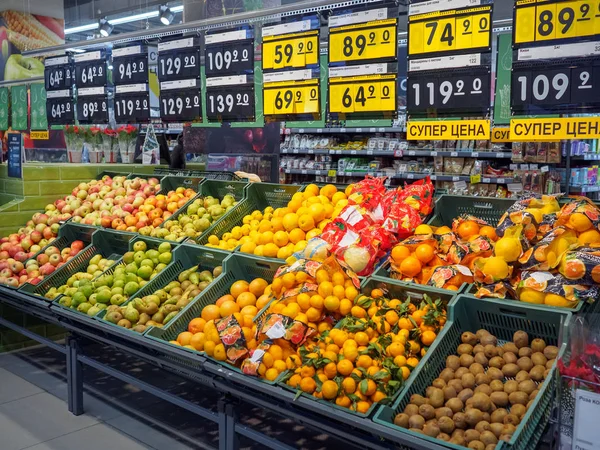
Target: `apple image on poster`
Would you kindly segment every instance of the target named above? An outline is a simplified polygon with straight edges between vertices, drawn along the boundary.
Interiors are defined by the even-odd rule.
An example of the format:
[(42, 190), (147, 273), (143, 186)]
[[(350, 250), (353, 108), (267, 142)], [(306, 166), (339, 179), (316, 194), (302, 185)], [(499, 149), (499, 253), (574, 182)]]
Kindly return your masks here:
[(16, 80), (30, 78), (44, 75), (44, 64), (36, 58), (23, 56), (18, 54), (11, 54), (5, 64), (4, 75), (4, 81)]

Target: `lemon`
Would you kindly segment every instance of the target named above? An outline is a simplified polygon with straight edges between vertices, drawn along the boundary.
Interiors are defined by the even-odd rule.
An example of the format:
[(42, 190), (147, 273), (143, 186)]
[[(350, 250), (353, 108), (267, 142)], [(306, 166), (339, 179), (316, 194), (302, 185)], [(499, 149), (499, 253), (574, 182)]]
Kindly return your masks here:
[(571, 302), (564, 297), (559, 295), (550, 293), (545, 295), (544, 303), (549, 306), (566, 307), (571, 307), (576, 305), (576, 302)]
[(537, 291), (531, 288), (525, 288), (521, 290), (519, 296), (519, 300), (527, 303), (538, 304), (543, 304), (545, 300), (546, 294), (542, 292)]
[(432, 234), (433, 232), (432, 228), (429, 225), (423, 224), (417, 226), (414, 232), (415, 235), (423, 235)]
[(482, 269), (484, 274), (489, 275), (493, 277), (495, 281), (507, 278), (509, 273), (509, 266), (503, 258), (497, 256), (495, 257), (491, 257), (487, 259)]

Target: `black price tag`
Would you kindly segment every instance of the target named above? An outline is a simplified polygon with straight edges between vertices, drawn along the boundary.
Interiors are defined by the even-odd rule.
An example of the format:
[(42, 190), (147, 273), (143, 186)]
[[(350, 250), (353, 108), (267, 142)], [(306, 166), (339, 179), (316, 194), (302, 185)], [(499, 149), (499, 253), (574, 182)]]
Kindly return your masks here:
[(57, 125), (72, 124), (74, 121), (74, 108), (70, 96), (65, 98), (47, 98), (46, 105), (47, 116), (49, 125)]
[(107, 66), (105, 60), (96, 60), (94, 61), (75, 63), (76, 84), (79, 88), (84, 87), (96, 87), (105, 86), (107, 83)]
[(439, 112), (451, 112), (455, 111), (470, 112), (484, 112), (490, 108), (490, 72), (486, 69), (482, 71), (458, 72), (416, 73), (409, 75), (407, 85), (407, 108), (409, 113), (417, 113), (435, 109)]
[(161, 89), (160, 100), (160, 111), (161, 119), (168, 121), (174, 121), (183, 122), (200, 120), (202, 113), (200, 91), (199, 87), (192, 89), (181, 89), (165, 90)]
[(108, 123), (109, 116), (108, 113), (108, 100), (106, 95), (100, 95), (96, 96), (80, 96), (77, 100), (77, 118), (80, 123)]
[(148, 83), (148, 59), (147, 54), (137, 54), (139, 55), (134, 55), (116, 58), (113, 58), (113, 78), (115, 84), (123, 84), (144, 83)]
[(215, 76), (239, 74), (252, 71), (254, 67), (254, 44), (253, 40), (246, 40), (237, 42), (206, 45), (205, 56), (205, 65), (206, 77)]
[(58, 90), (72, 87), (73, 78), (73, 71), (72, 66), (68, 65), (66, 66), (54, 66), (46, 67), (44, 71), (45, 84), (45, 88), (47, 91), (52, 90)]
[(254, 120), (255, 112), (255, 98), (253, 86), (236, 87), (234, 90), (227, 86), (220, 86), (218, 87), (208, 87), (206, 94), (207, 115), (208, 121), (226, 121), (249, 120)]
[(148, 92), (137, 92), (139, 93), (117, 94), (115, 96), (114, 105), (115, 121), (118, 123), (130, 123), (144, 122), (150, 120), (150, 109), (149, 96)]
[(160, 81), (166, 81), (196, 78), (200, 78), (200, 58), (199, 49), (195, 47), (191, 47), (163, 53), (159, 53), (158, 62), (158, 77)]

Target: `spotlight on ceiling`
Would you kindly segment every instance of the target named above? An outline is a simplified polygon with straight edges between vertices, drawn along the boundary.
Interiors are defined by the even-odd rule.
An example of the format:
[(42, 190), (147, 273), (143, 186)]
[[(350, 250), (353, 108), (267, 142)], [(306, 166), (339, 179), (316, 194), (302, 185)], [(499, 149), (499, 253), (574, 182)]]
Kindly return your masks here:
[(109, 36), (112, 32), (114, 28), (114, 24), (113, 26), (106, 18), (104, 18), (99, 20), (99, 31), (101, 35), (105, 37)]
[(159, 8), (159, 17), (162, 24), (166, 25), (170, 25), (174, 18), (174, 14), (171, 10), (167, 5), (161, 5)]

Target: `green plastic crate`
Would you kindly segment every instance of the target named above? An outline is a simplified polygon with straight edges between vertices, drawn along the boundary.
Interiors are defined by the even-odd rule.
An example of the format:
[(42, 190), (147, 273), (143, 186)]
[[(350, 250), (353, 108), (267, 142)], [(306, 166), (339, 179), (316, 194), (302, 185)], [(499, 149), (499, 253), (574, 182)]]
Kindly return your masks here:
[[(162, 328), (153, 327), (145, 333), (144, 338), (148, 338), (179, 349), (183, 349), (168, 342), (175, 339), (180, 333), (187, 330), (188, 325), (191, 320), (200, 316), (202, 309), (209, 304), (213, 304), (224, 295), (229, 294), (231, 285), (236, 281), (241, 280), (251, 281), (256, 278), (262, 278), (268, 281), (272, 280), (277, 270), (280, 266), (271, 262), (266, 262), (259, 258), (254, 256), (236, 253), (228, 256), (223, 262), (223, 272), (221, 276), (210, 284), (208, 288), (204, 291), (186, 307), (178, 317), (172, 320)], [(190, 358), (183, 358), (177, 354), (172, 357), (179, 362), (188, 366), (196, 367), (192, 355), (203, 355), (215, 362), (224, 366), (233, 371), (241, 372), (235, 367), (208, 357), (205, 353), (182, 348), (190, 353)]]
[[(413, 374), (397, 400), (391, 406), (381, 406), (373, 418), (374, 422), (438, 445), (456, 450), (465, 449), (459, 446), (407, 430), (392, 423), (395, 415), (403, 411), (413, 394), (424, 394), (426, 389), (445, 367), (447, 356), (456, 354), (456, 348), (461, 342), (461, 333), (468, 331), (475, 332), (483, 327), (497, 337), (500, 343), (512, 340), (515, 331), (525, 330), (531, 338), (542, 338), (550, 345), (560, 345), (559, 358), (564, 351), (567, 344), (562, 344), (562, 337), (572, 316), (568, 311), (551, 311), (526, 304), (518, 305), (500, 300), (478, 301), (468, 296), (459, 295), (451, 307), (448, 322)], [(547, 422), (554, 395), (557, 378), (556, 363), (540, 388), (540, 391), (518, 427), (509, 443), (499, 443), (496, 449), (527, 450), (535, 448)]]
[[(161, 272), (127, 300), (122, 306), (124, 306), (136, 298), (140, 298), (153, 293), (157, 290), (162, 288), (171, 282), (177, 280), (180, 273), (197, 265), (202, 270), (212, 270), (216, 267), (223, 264), (223, 262), (230, 254), (224, 251), (215, 249), (207, 249), (193, 245), (184, 244), (177, 247), (173, 252), (173, 261)], [(130, 330), (109, 322), (103, 321), (107, 310), (101, 310), (96, 317), (108, 325), (119, 329), (125, 332), (135, 333)], [(187, 307), (182, 309), (172, 320), (176, 320), (193, 302), (197, 296), (189, 303)], [(212, 281), (217, 282), (223, 274)], [(146, 333), (149, 329), (142, 334)]]
[(231, 181), (243, 181), (247, 179), (240, 177), (233, 172), (225, 171), (208, 171), (185, 169), (178, 169), (160, 168), (154, 168), (154, 174), (157, 175), (189, 176), (202, 177), (210, 180)]
[[(42, 248), (39, 252), (35, 253), (29, 260), (35, 259), (49, 248), (53, 246), (58, 248), (61, 251), (75, 241), (80, 239), (84, 244), (84, 248), (82, 251), (92, 243), (92, 236), (96, 230), (89, 227), (80, 225), (75, 223), (65, 223), (60, 227), (56, 239)], [(19, 288), (26, 292), (32, 292), (29, 290), (22, 289), (27, 285), (32, 286), (36, 286), (29, 283), (26, 283)]]
[(292, 197), (294, 193), (298, 192), (301, 186), (295, 185), (283, 185), (267, 183), (251, 183), (246, 188), (246, 198), (230, 211), (230, 213), (216, 221), (209, 227), (203, 235), (195, 240), (200, 245), (206, 245), (208, 242), (208, 237), (212, 235), (222, 236), (226, 232), (230, 231), (233, 227), (243, 225), (242, 221), (244, 217), (256, 210), (263, 211), (266, 207), (270, 206), (274, 208), (285, 207)]
[[(385, 280), (378, 279), (374, 277), (369, 277), (362, 282), (361, 287), (361, 293), (369, 296), (373, 289), (380, 289), (387, 293), (391, 298), (397, 298), (402, 301), (409, 299), (416, 305), (420, 304), (424, 297), (424, 295), (428, 295), (433, 301), (440, 299), (448, 307), (454, 303), (457, 297), (456, 292), (415, 284), (409, 285), (391, 279)], [(327, 401), (303, 393), (295, 401), (305, 401), (316, 402), (315, 408), (327, 415), (335, 414), (336, 416), (348, 414), (352, 416), (365, 417), (371, 417), (376, 409), (381, 405), (373, 404), (366, 413), (362, 413), (356, 412)], [(287, 376), (279, 381), (280, 386), (289, 391), (297, 392), (297, 390), (284, 383), (290, 377)], [(400, 394), (402, 389), (399, 389), (391, 399), (392, 403)], [(410, 382), (416, 372), (414, 369), (410, 376), (404, 383)], [(266, 315), (266, 307), (260, 312), (258, 317)]]
[(193, 189), (196, 193), (198, 190), (198, 186), (203, 183), (205, 179), (203, 177), (187, 176), (178, 176), (168, 175), (163, 177), (160, 183), (161, 187), (159, 194), (160, 193), (165, 195), (169, 192), (175, 190), (180, 187), (189, 188)]
[(105, 258), (116, 260), (120, 260), (123, 254), (127, 252), (129, 247), (129, 242), (137, 236), (135, 234), (126, 232), (110, 230), (98, 229), (92, 235), (91, 244), (79, 253), (79, 254), (37, 285), (25, 285), (20, 289), (24, 292), (44, 297), (44, 295), (51, 287), (58, 287), (66, 283), (66, 282), (71, 275), (77, 272), (85, 271), (91, 258), (97, 254), (101, 254)]
[(427, 223), (433, 226), (441, 226), (445, 225), (451, 227), (453, 220), (461, 215), (466, 214), (475, 216), (488, 222), (491, 226), (495, 227), (506, 210), (515, 203), (516, 199), (508, 199), (464, 196), (448, 195), (443, 195), (435, 201), (434, 215)]

